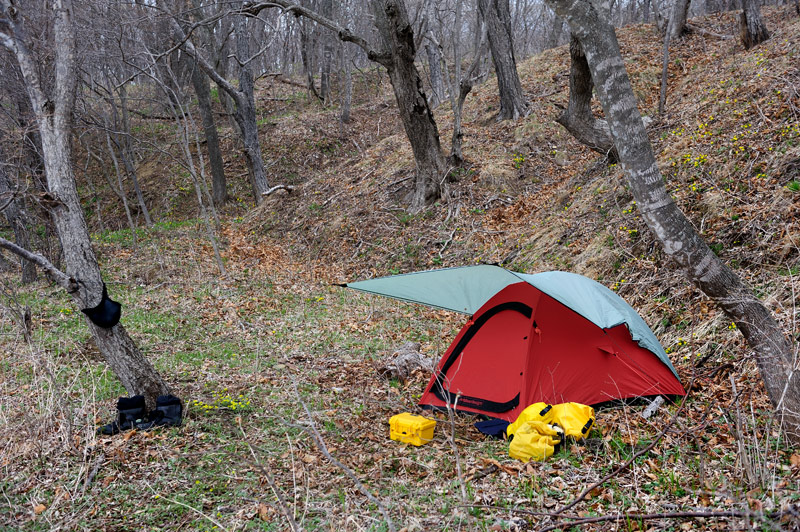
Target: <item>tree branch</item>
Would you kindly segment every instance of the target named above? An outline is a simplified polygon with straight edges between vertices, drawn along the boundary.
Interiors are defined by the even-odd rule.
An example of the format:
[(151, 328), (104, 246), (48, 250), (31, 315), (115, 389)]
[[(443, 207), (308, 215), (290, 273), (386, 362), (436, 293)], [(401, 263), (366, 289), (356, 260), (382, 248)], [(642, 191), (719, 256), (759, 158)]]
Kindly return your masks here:
[(51, 278), (55, 282), (69, 293), (73, 293), (78, 291), (78, 286), (77, 281), (54, 266), (48, 259), (41, 255), (27, 250), (4, 238), (0, 238), (0, 248), (4, 248), (21, 257), (40, 266)]
[(249, 2), (245, 4), (242, 9), (242, 13), (251, 16), (257, 16), (263, 9), (275, 7), (279, 7), (285, 12), (292, 12), (297, 16), (303, 16), (337, 33), (340, 40), (344, 42), (350, 42), (360, 47), (368, 56), (372, 60), (381, 63), (381, 59), (387, 55), (378, 52), (372, 48), (368, 42), (363, 38), (352, 33), (352, 31), (325, 17), (313, 11), (301, 6), (285, 0), (272, 0), (269, 2)]

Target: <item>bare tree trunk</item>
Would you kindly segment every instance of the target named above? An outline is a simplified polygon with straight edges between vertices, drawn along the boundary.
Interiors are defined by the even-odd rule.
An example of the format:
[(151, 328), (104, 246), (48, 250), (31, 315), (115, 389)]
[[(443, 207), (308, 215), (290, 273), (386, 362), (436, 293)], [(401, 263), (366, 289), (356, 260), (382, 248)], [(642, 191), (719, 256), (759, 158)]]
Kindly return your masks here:
[(340, 55), (342, 67), (344, 71), (343, 89), (340, 98), (340, 103), (341, 107), (340, 118), (341, 122), (345, 124), (349, 123), (351, 118), (352, 90), (352, 64), (350, 55), (347, 50), (347, 45), (341, 42), (340, 49)]
[[(72, 7), (69, 0), (55, 0), (47, 7), (53, 18), (54, 78), (52, 94), (46, 94), (40, 80), (38, 66), (26, 44), (17, 9), (13, 9), (7, 0), (0, 0), (4, 21), (0, 28), (0, 42), (14, 54), (23, 74), (41, 136), (43, 157), (49, 192), (55, 202), (51, 214), (62, 245), (66, 274), (69, 278), (68, 290), (79, 309), (95, 307), (101, 299), (103, 283), (77, 193), (71, 157), (71, 120), (76, 88), (75, 39), (72, 18)], [(144, 395), (149, 405), (154, 404), (157, 396), (169, 393), (169, 388), (155, 369), (141, 353), (122, 325), (118, 324), (111, 328), (101, 328), (84, 318), (102, 355), (129, 393)]]
[(426, 43), (425, 48), (430, 74), (431, 95), (430, 100), (431, 107), (435, 108), (446, 99), (441, 64), (441, 53), (438, 47), (430, 43)]
[[(320, 97), (325, 104), (330, 103), (331, 94), (330, 79), (331, 67), (333, 60), (333, 48), (330, 35), (323, 33), (321, 37), (323, 41), (323, 51), (320, 78)], [(333, 0), (322, 0), (320, 4), (321, 15), (329, 19), (333, 19)]]
[(382, 46), (379, 50), (373, 49), (366, 40), (331, 20), (301, 6), (285, 0), (274, 0), (267, 2), (246, 5), (245, 12), (255, 16), (263, 9), (278, 6), (291, 10), (299, 16), (310, 18), (325, 27), (336, 32), (342, 41), (354, 43), (365, 51), (369, 59), (386, 67), (392, 85), (405, 131), (411, 145), (416, 165), (415, 191), (410, 199), (412, 211), (420, 210), (437, 199), (441, 193), (441, 185), (448, 172), (447, 163), (441, 150), (438, 129), (427, 100), (420, 75), (415, 65), (416, 51), (413, 32), (403, 0), (371, 0), (371, 5)]
[(228, 199), (226, 177), (224, 171), (224, 164), (219, 145), (219, 141), (216, 124), (214, 118), (208, 77), (196, 66), (192, 74), (192, 84), (198, 99), (198, 106), (203, 126), (206, 143), (206, 149), (209, 157), (212, 179), (212, 193), (214, 204), (218, 206), (224, 205)]
[(667, 191), (657, 164), (625, 67), (613, 27), (602, 17), (598, 17), (596, 7), (588, 0), (546, 0), (547, 4), (569, 23), (572, 31), (582, 45), (625, 172), (643, 218), (662, 246), (666, 254), (685, 272), (688, 279), (694, 283), (734, 321), (752, 349), (767, 391), (785, 434), (795, 443), (800, 443), (800, 372), (796, 372), (798, 361), (790, 342), (769, 311), (744, 282), (714, 254), (676, 204)]
[(687, 19), (690, 0), (674, 0), (670, 14), (667, 27), (667, 31), (672, 41), (676, 41), (684, 35), (687, 30)]
[(178, 23), (174, 20), (170, 21), (176, 40), (182, 43), (181, 48), (189, 55), (195, 59), (196, 63), (236, 104), (233, 115), (240, 132), (243, 143), (243, 150), (247, 161), (251, 184), (256, 203), (263, 201), (263, 195), (269, 188), (258, 135), (258, 128), (254, 98), (254, 83), (250, 65), (250, 55), (246, 19), (237, 13), (234, 25), (236, 38), (236, 58), (239, 63), (239, 87), (237, 88), (221, 75), (197, 49)]
[(594, 116), (591, 109), (591, 100), (594, 87), (589, 67), (579, 41), (573, 36), (570, 41), (570, 54), (571, 60), (569, 101), (567, 109), (555, 120), (563, 126), (580, 142), (597, 152), (607, 156), (611, 162), (616, 162), (617, 155), (607, 122)]
[(498, 117), (501, 121), (508, 119), (514, 120), (527, 115), (527, 103), (521, 85), (517, 69), (513, 46), (509, 5), (509, 0), (478, 0), (479, 9), (487, 29), (488, 39), (497, 78), (500, 101), (500, 111)]
[(438, 129), (426, 97), (421, 78), (415, 64), (416, 53), (413, 32), (403, 0), (372, 0), (372, 7), (376, 18), (375, 23), (383, 43), (384, 52), (372, 58), (387, 68), (405, 130), (411, 144), (416, 164), (415, 190), (411, 202), (411, 209), (415, 211), (420, 210), (437, 199), (441, 193), (441, 184), (447, 173), (447, 165), (441, 150)]
[(239, 96), (235, 117), (242, 132), (245, 154), (250, 171), (251, 183), (256, 203), (261, 203), (263, 195), (269, 188), (258, 136), (258, 128), (254, 96), (254, 82), (250, 64), (249, 34), (247, 30), (247, 18), (237, 15), (235, 23), (236, 53), (239, 64)]
[(662, 51), (662, 69), (660, 91), (658, 109), (658, 113), (660, 117), (664, 115), (666, 102), (669, 67), (669, 56), (670, 34), (667, 30), (664, 35), (664, 39)]
[(108, 123), (106, 120), (105, 127), (105, 133), (107, 145), (117, 178), (117, 183), (118, 189), (115, 188), (109, 178), (105, 168), (102, 169), (107, 178), (110, 186), (115, 191), (122, 202), (131, 233), (134, 246), (138, 246), (138, 239), (136, 231), (136, 225), (133, 219), (126, 193), (119, 164), (114, 147), (111, 140)]
[(769, 32), (765, 24), (761, 15), (758, 0), (742, 0), (743, 8), (739, 21), (740, 35), (742, 43), (747, 50), (769, 39)]
[[(453, 134), (451, 142), (450, 162), (454, 165), (461, 165), (464, 161), (462, 149), (463, 139), (463, 129), (462, 120), (464, 103), (474, 84), (482, 76), (478, 73), (482, 58), (485, 52), (485, 33), (479, 13), (476, 17), (476, 25), (477, 31), (473, 61), (466, 73), (462, 77), (462, 55), (459, 32), (453, 32), (453, 42), (454, 74), (450, 80), (450, 98), (453, 115)], [(455, 14), (454, 27), (460, 27), (462, 18), (462, 2), (457, 0), (455, 6)], [(449, 69), (445, 66), (445, 71), (449, 73)]]
[[(5, 169), (5, 164), (0, 160), (0, 209), (14, 232), (16, 244), (25, 249), (30, 249), (30, 244), (26, 217), (22, 198), (16, 196), (17, 192), (11, 185), (8, 175)], [(21, 273), (21, 283), (28, 284), (36, 280), (37, 276), (34, 263), (21, 257), (20, 259)]]
[(120, 153), (127, 173), (132, 182), (139, 206), (144, 217), (146, 226), (150, 228), (153, 224), (139, 183), (136, 169), (134, 165), (133, 156), (133, 152), (130, 141), (130, 137), (129, 114), (127, 106), (127, 93), (124, 83), (119, 89), (119, 93), (121, 106), (122, 124), (122, 133), (123, 137), (120, 147)]

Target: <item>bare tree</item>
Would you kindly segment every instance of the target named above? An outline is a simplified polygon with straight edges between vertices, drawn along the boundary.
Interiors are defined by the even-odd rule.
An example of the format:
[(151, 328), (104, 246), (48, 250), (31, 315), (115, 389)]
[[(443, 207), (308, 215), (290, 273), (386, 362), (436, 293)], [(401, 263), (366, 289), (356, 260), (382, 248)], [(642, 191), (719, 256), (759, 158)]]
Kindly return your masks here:
[[(0, 43), (14, 55), (22, 73), (42, 140), (42, 152), (49, 195), (52, 199), (51, 213), (62, 247), (66, 269), (65, 274), (52, 269), (47, 270), (70, 294), (79, 308), (94, 308), (101, 299), (103, 283), (77, 193), (71, 154), (71, 123), (77, 80), (73, 7), (69, 0), (54, 0), (45, 4), (44, 11), (52, 23), (53, 81), (45, 85), (40, 77), (40, 67), (31, 51), (23, 20), (23, 13), (9, 0), (0, 0)], [(121, 323), (109, 328), (98, 327), (86, 318), (86, 322), (102, 355), (130, 394), (142, 394), (152, 406), (157, 396), (169, 393), (169, 388), (158, 373), (142, 354)], [(23, 250), (29, 259), (38, 258), (49, 264), (44, 258)]]
[(769, 39), (769, 32), (762, 18), (758, 0), (742, 0), (743, 8), (739, 19), (740, 37), (745, 49), (749, 49)]
[(676, 41), (686, 33), (687, 29), (687, 19), (690, 0), (675, 0), (671, 8), (666, 31), (669, 36), (669, 40)]
[(509, 6), (509, 0), (478, 0), (479, 9), (487, 29), (488, 39), (497, 78), (500, 101), (500, 108), (498, 119), (503, 120), (510, 119), (514, 120), (528, 114), (527, 103), (521, 85), (516, 64), (511, 27), (511, 18)]
[(579, 41), (573, 36), (570, 41), (570, 52), (571, 62), (569, 84), (569, 99), (568, 106), (556, 121), (567, 129), (578, 141), (601, 154), (607, 155), (612, 162), (616, 162), (617, 156), (607, 122), (594, 116), (591, 109), (591, 100), (594, 86), (589, 67)]
[(191, 37), (175, 19), (169, 20), (176, 39), (182, 49), (195, 60), (197, 66), (219, 86), (235, 103), (234, 118), (241, 132), (253, 193), (257, 203), (261, 202), (269, 187), (258, 135), (258, 127), (254, 96), (254, 81), (250, 63), (254, 58), (250, 54), (247, 18), (237, 14), (234, 18), (234, 31), (236, 39), (236, 51), (235, 58), (239, 65), (239, 84), (238, 88), (228, 81), (212, 64), (209, 60), (194, 44)]
[(385, 67), (391, 82), (404, 128), (411, 145), (416, 165), (415, 188), (410, 200), (412, 212), (420, 210), (437, 199), (441, 193), (441, 184), (448, 173), (448, 164), (442, 153), (438, 128), (428, 102), (420, 75), (415, 63), (416, 48), (412, 26), (403, 0), (371, 0), (371, 6), (380, 42), (377, 47), (372, 47), (364, 38), (311, 10), (285, 0), (274, 0), (267, 3), (246, 4), (244, 10), (254, 16), (267, 8), (279, 6), (298, 15), (308, 18), (335, 32), (342, 41), (354, 43), (365, 51), (369, 59)]
[(769, 311), (753, 292), (708, 246), (668, 193), (654, 155), (623, 61), (614, 29), (590, 0), (546, 0), (547, 4), (569, 23), (572, 33), (580, 42), (587, 59), (624, 171), (645, 222), (661, 244), (664, 251), (685, 273), (689, 281), (694, 283), (734, 321), (753, 351), (768, 394), (786, 435), (796, 443), (800, 443), (800, 372), (796, 371), (798, 360), (792, 345)]
[[(216, 122), (213, 112), (213, 104), (208, 76), (203, 73), (199, 65), (194, 61), (192, 72), (192, 84), (198, 100), (198, 107), (204, 131), (206, 150), (209, 158), (212, 186), (212, 193), (214, 204), (218, 206), (224, 205), (228, 200), (227, 185), (222, 154), (220, 148)], [(214, 33), (212, 29), (204, 25), (199, 28), (199, 47), (206, 49), (211, 48), (215, 44)], [(193, 12), (196, 23), (201, 21), (204, 14), (202, 6), (198, 0), (193, 0)]]

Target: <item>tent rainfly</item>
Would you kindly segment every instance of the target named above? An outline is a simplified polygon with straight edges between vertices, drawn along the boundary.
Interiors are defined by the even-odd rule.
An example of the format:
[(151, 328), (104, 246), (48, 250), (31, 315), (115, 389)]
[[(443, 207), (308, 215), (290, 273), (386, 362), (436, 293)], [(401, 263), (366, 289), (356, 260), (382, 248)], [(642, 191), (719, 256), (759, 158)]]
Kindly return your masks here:
[(447, 407), (513, 421), (526, 406), (536, 402), (556, 403), (571, 402), (595, 405), (609, 401), (659, 395), (686, 395), (676, 372), (662, 346), (638, 313), (619, 296), (598, 282), (577, 274), (557, 271), (532, 274), (515, 273), (494, 265), (478, 265), (410, 273), (345, 284), (349, 288), (471, 315), (440, 361), (420, 401), (420, 405), (435, 408)]

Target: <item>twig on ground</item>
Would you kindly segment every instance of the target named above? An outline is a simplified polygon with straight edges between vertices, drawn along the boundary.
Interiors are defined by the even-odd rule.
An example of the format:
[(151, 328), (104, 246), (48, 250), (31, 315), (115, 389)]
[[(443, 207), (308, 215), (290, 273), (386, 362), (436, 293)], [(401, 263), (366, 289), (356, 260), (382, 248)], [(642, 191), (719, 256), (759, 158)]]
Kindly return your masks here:
[(557, 516), (574, 507), (585, 499), (586, 495), (599, 486), (628, 468), (633, 464), (636, 459), (652, 450), (661, 440), (675, 423), (684, 408), (687, 399), (691, 393), (692, 388), (695, 378), (694, 374), (687, 388), (687, 393), (684, 397), (678, 409), (664, 428), (652, 442), (646, 447), (632, 455), (631, 458), (608, 474), (586, 488), (573, 500), (556, 511), (553, 515)]
[(637, 513), (624, 513), (593, 517), (579, 518), (566, 524), (561, 522), (544, 527), (538, 532), (549, 532), (566, 526), (571, 528), (594, 523), (612, 521), (620, 521), (625, 522), (641, 520), (666, 519), (709, 518), (722, 518), (727, 517), (753, 519), (768, 519), (772, 520), (779, 519), (785, 515), (795, 515), (800, 508), (795, 505), (783, 510), (769, 513), (755, 512), (748, 510), (695, 511), (679, 512), (667, 512), (643, 514)]
[(101, 452), (95, 459), (92, 468), (89, 473), (88, 473), (81, 491), (81, 497), (84, 496), (89, 486), (93, 481), (100, 469), (105, 459), (105, 454)]
[(292, 377), (292, 382), (295, 394), (299, 402), (303, 408), (309, 420), (309, 427), (299, 427), (312, 435), (318, 448), (329, 461), (345, 473), (355, 484), (365, 497), (376, 505), (379, 509), (385, 521), (390, 532), (396, 532), (395, 526), (384, 504), (366, 488), (351, 469), (331, 455), (321, 435), (317, 429), (312, 415), (306, 403), (300, 394), (297, 385), (296, 380)]
[(303, 529), (295, 520), (291, 512), (290, 513), (285, 500), (278, 489), (272, 476), (266, 468), (262, 465), (249, 442), (246, 434), (242, 425), (241, 418), (238, 418), (237, 422), (244, 441), (248, 448), (256, 466), (265, 477), (278, 503), (280, 509), (290, 526), (293, 532), (301, 532)]
[(212, 516), (205, 513), (192, 506), (177, 500), (165, 496), (159, 493), (151, 486), (149, 482), (145, 481), (146, 485), (154, 495), (155, 497), (162, 498), (167, 501), (186, 508), (206, 519), (214, 524), (221, 530), (231, 530)]

